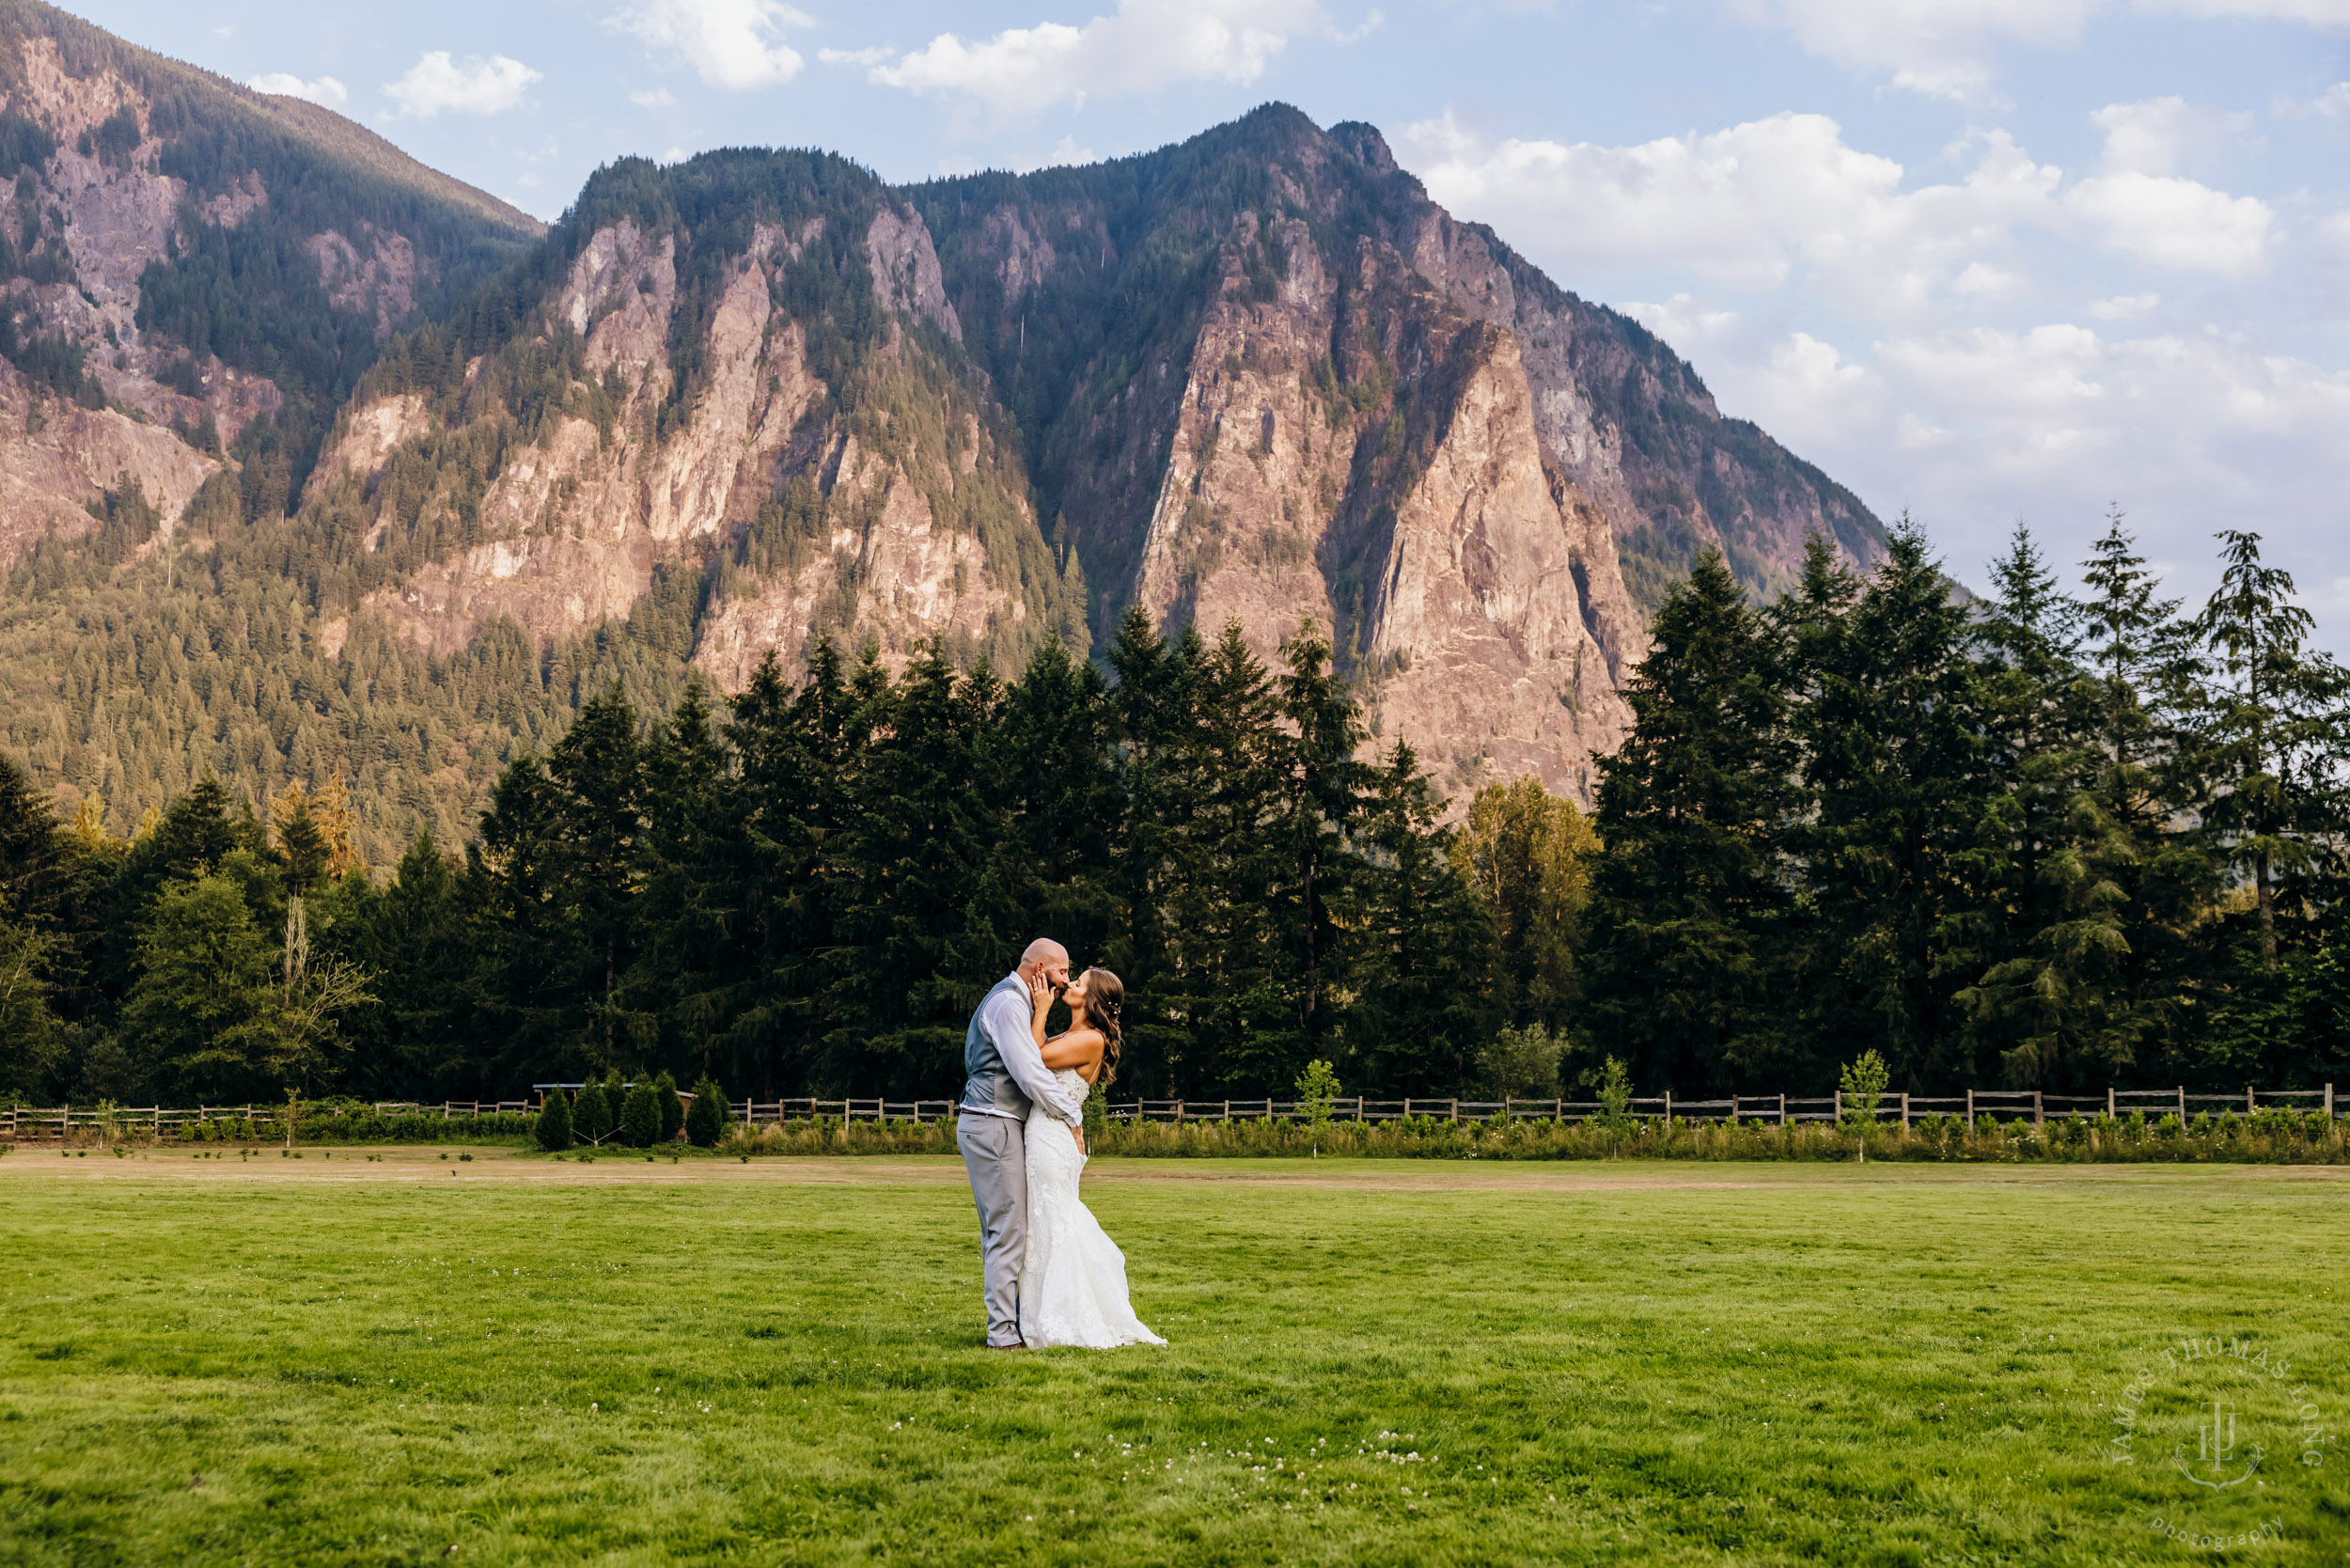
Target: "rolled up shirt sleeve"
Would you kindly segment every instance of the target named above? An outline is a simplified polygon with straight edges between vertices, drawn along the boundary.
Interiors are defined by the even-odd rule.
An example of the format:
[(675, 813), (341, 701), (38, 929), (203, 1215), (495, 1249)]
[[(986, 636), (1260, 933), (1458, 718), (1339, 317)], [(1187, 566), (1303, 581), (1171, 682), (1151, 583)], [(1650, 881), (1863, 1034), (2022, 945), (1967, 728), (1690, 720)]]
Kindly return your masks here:
[(1071, 1099), (1043, 1060), (1031, 1030), (1032, 1007), (1026, 997), (1009, 993), (996, 998), (989, 1007), (985, 1026), (1013, 1080), (1031, 1101), (1044, 1106), (1050, 1114), (1074, 1127), (1083, 1125), (1082, 1103)]

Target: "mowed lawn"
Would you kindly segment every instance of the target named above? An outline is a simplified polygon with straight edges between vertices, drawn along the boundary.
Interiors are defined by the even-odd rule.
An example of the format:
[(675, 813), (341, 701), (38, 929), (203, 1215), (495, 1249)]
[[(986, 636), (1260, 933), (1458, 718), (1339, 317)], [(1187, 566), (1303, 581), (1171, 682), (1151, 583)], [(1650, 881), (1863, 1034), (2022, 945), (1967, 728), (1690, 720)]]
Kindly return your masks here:
[[(10, 1153), (0, 1169), (0, 1563), (792, 1562), (2172, 1562), (2214, 1556), (2171, 1535), (2264, 1534), (2228, 1556), (2311, 1565), (2350, 1560), (2350, 1456), (2335, 1439), (2349, 1395), (2350, 1174), (2330, 1169), (1105, 1160), (1088, 1174), (1089, 1200), (1127, 1252), (1138, 1308), (1168, 1347), (999, 1355), (979, 1348), (975, 1224), (958, 1167), (937, 1159), (558, 1162), (509, 1151), (397, 1151), (378, 1161), (310, 1149), (302, 1160)], [(2229, 1475), (2260, 1445), (2259, 1466), (2232, 1487), (2185, 1477), (2216, 1399), (2239, 1419)], [(2282, 1383), (2248, 1362), (2165, 1368), (2163, 1347), (2215, 1336), (2291, 1364)], [(2123, 1389), (2145, 1370), (2131, 1466), (2111, 1462)]]

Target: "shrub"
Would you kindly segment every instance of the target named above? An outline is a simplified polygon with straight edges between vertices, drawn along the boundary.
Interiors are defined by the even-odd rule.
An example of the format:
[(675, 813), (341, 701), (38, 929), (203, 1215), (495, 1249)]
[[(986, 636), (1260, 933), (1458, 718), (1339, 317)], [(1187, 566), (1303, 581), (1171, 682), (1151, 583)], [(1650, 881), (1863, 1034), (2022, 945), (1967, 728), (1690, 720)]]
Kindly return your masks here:
[(725, 1132), (730, 1118), (728, 1102), (715, 1082), (706, 1075), (695, 1085), (693, 1104), (684, 1114), (684, 1129), (691, 1144), (702, 1148), (714, 1148)]
[(1522, 1098), (1551, 1099), (1558, 1098), (1562, 1041), (1539, 1025), (1502, 1028), (1480, 1055), (1481, 1089), (1490, 1097), (1505, 1099)]
[(1319, 1137), (1326, 1128), (1330, 1119), (1332, 1103), (1338, 1097), (1341, 1086), (1331, 1064), (1325, 1059), (1311, 1060), (1295, 1081), (1301, 1113), (1314, 1136)]
[(615, 1123), (613, 1109), (602, 1085), (591, 1077), (580, 1090), (571, 1111), (574, 1133), (578, 1140), (592, 1145), (601, 1145), (612, 1133)]
[(659, 1115), (659, 1140), (665, 1143), (675, 1139), (682, 1127), (685, 1114), (673, 1076), (665, 1071), (654, 1080), (652, 1085)]
[(560, 1088), (551, 1088), (546, 1092), (544, 1103), (535, 1127), (538, 1144), (542, 1151), (556, 1152), (568, 1150), (574, 1140), (571, 1102)]
[(661, 1137), (662, 1116), (658, 1095), (652, 1084), (641, 1081), (625, 1094), (619, 1118), (619, 1135), (620, 1142), (629, 1147), (643, 1149), (650, 1148)]
[(1600, 1124), (1610, 1129), (1621, 1129), (1629, 1125), (1631, 1121), (1628, 1108), (1632, 1094), (1632, 1085), (1625, 1064), (1611, 1055), (1606, 1058), (1598, 1078), (1595, 1092), (1602, 1108), (1597, 1118)]

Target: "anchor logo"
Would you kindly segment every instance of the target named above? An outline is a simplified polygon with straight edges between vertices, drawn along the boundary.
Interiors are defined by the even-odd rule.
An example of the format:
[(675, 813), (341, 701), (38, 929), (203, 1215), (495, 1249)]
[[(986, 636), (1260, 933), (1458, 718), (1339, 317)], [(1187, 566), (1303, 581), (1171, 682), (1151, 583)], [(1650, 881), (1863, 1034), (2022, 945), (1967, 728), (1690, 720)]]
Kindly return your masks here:
[(2264, 1453), (2258, 1444), (2248, 1446), (2248, 1458), (2238, 1474), (2228, 1475), (2229, 1463), (2236, 1451), (2235, 1407), (2224, 1399), (2213, 1399), (2208, 1421), (2199, 1426), (2198, 1458), (2191, 1462), (2186, 1457), (2183, 1441), (2174, 1448), (2174, 1466), (2190, 1482), (2217, 1491), (2242, 1483), (2259, 1468)]

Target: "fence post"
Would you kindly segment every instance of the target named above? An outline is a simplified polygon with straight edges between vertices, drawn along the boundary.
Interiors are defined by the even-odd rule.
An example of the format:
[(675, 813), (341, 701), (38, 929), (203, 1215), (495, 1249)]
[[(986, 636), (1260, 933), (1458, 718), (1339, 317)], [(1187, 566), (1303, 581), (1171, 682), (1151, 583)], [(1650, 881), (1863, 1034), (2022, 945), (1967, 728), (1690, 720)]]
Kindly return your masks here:
[(1222, 1103), (1222, 1110), (1221, 1121), (1228, 1122), (1230, 1119), (1230, 1111), (1231, 1102), (1228, 1099)]
[(2116, 1116), (2116, 1099), (2115, 1090), (2109, 1086), (2107, 1093), (2107, 1114), (2108, 1121), (2114, 1120)]
[(1668, 1087), (1664, 1093), (1664, 1118), (1666, 1125), (1669, 1127), (1672, 1117), (1672, 1108), (1670, 1092)]
[(2247, 1114), (2248, 1118), (2254, 1114), (2256, 1109), (2255, 1092), (2253, 1087), (2248, 1085), (2247, 1095)]
[(2040, 1090), (2034, 1090), (2034, 1123), (2036, 1128), (2044, 1125), (2044, 1093)]
[(1457, 1123), (1459, 1117), (1459, 1102), (1457, 1098), (1449, 1101), (1449, 1119)]
[(1553, 1119), (1555, 1122), (1563, 1122), (1563, 1099), (1561, 1098), (1554, 1101), (1554, 1115)]
[(1407, 1094), (1404, 1098), (1402, 1115), (1403, 1119), (1408, 1120), (1412, 1114), (1410, 1098)]
[(2327, 1118), (2330, 1121), (2334, 1115), (2333, 1093), (2333, 1086), (2329, 1081), (2325, 1087), (2325, 1107)]
[(1778, 1098), (1778, 1106), (1777, 1124), (1782, 1129), (1786, 1123), (1786, 1113), (1785, 1109), (1786, 1098), (1782, 1092)]
[(1969, 1134), (1973, 1130), (1975, 1120), (1975, 1091), (1970, 1089), (1966, 1090), (1966, 1117)]
[(1910, 1095), (1904, 1091), (1900, 1097), (1900, 1108), (1903, 1127), (1905, 1134), (1910, 1126)]
[(2186, 1127), (2186, 1108), (2184, 1086), (2179, 1086), (2176, 1090), (2177, 1098), (2177, 1112), (2182, 1127)]
[(1832, 1106), (1835, 1121), (1841, 1124), (1841, 1089), (1834, 1093)]

